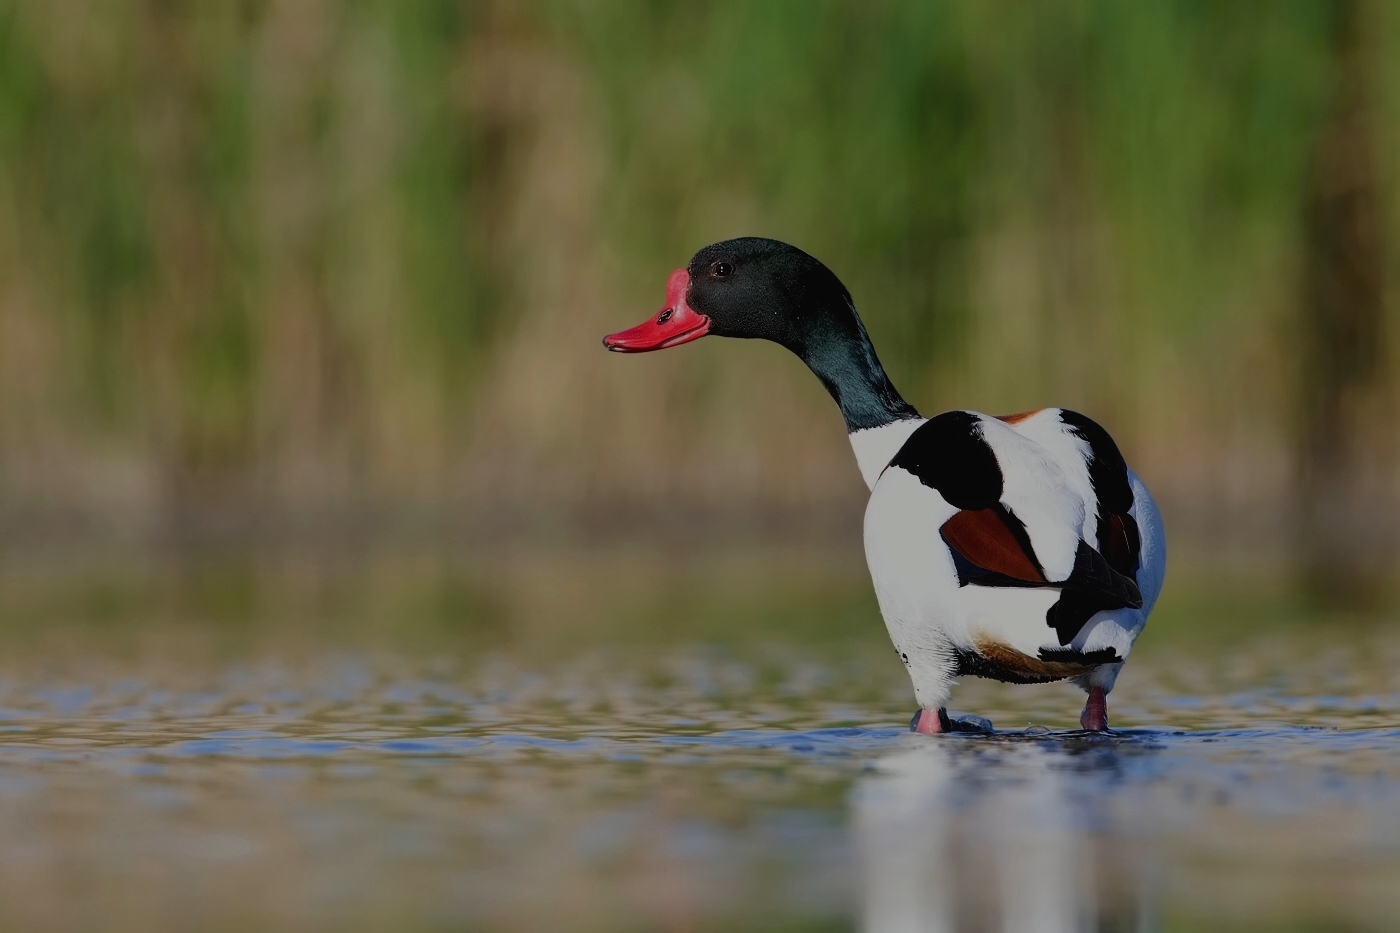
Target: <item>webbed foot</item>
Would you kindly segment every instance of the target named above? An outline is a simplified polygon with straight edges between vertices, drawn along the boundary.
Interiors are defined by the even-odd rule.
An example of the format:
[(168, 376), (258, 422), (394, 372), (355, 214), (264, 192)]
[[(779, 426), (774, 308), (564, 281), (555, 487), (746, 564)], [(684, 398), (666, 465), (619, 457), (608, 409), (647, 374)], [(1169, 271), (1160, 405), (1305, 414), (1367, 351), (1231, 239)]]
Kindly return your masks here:
[(934, 710), (920, 708), (913, 716), (910, 723), (910, 731), (925, 734), (937, 734), (957, 732), (983, 734), (989, 734), (995, 731), (992, 723), (986, 718), (970, 714), (962, 714), (956, 717), (950, 717), (945, 707)]
[(1092, 732), (1109, 732), (1108, 715), (1106, 701), (1106, 693), (1101, 686), (1090, 687), (1088, 698), (1080, 720), (1083, 729)]

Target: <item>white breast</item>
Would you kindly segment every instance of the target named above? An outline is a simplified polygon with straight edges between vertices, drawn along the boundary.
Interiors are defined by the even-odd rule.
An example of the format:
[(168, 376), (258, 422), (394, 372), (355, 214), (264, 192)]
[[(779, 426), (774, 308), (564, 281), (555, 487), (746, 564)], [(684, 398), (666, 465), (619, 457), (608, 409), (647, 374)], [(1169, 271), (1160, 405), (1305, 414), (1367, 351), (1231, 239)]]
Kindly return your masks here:
[(868, 487), (873, 490), (876, 482), (887, 465), (908, 439), (927, 420), (922, 418), (898, 420), (879, 427), (852, 432), (848, 435), (862, 475)]

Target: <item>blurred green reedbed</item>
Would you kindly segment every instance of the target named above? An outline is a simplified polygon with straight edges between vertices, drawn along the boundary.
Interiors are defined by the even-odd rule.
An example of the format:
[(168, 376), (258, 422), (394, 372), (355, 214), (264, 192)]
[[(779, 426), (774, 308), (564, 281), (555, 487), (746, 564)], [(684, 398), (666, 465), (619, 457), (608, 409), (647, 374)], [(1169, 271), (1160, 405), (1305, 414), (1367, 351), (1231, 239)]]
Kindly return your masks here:
[[(451, 2), (447, 0), (235, 0), (219, 3), (0, 0), (0, 837), (0, 929), (171, 929), (1389, 929), (1400, 912), (1400, 639), (1395, 618), (1400, 491), (1395, 268), (1400, 225), (1400, 7), (1375, 0), (1299, 0), (1262, 5), (1161, 2)], [(960, 684), (953, 703), (1001, 726), (999, 737), (928, 742), (905, 732), (913, 696), (881, 626), (859, 548), (863, 488), (831, 400), (774, 346), (718, 339), (626, 360), (603, 352), (598, 338), (660, 308), (666, 275), (706, 243), (744, 233), (778, 237), (821, 257), (848, 285), (894, 383), (924, 412), (1072, 406), (1104, 423), (1162, 504), (1172, 548), (1165, 595), (1114, 694), (1117, 738), (1066, 737), (1081, 699), (1072, 688)]]
[(0, 12), (0, 505), (25, 530), (78, 527), (114, 536), (326, 527), (347, 515), (380, 526), (499, 520), (550, 534), (561, 524), (606, 528), (682, 501), (713, 512), (770, 514), (788, 526), (858, 509), (860, 489), (828, 399), (775, 348), (714, 340), (649, 359), (617, 360), (597, 351), (599, 337), (659, 307), (666, 275), (705, 243), (740, 234), (777, 236), (813, 252), (847, 281), (896, 385), (925, 412), (964, 406), (999, 414), (1057, 403), (1104, 422), (1163, 502), (1177, 544), (1298, 548), (1322, 578), (1364, 563), (1393, 571), (1396, 518), (1395, 264), (1400, 220), (1400, 16), (1389, 3), (1302, 1), (1257, 8), (1189, 3), (665, 3), (243, 2), (219, 4), (9, 3)]

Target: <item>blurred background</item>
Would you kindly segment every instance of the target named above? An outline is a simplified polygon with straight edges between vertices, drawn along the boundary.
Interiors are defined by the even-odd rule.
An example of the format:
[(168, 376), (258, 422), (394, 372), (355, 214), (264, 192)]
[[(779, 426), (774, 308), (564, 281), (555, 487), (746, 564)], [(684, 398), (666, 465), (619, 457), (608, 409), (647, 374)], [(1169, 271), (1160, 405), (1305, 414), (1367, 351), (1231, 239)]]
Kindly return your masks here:
[(619, 360), (597, 341), (660, 307), (666, 274), (706, 242), (748, 233), (786, 239), (824, 259), (847, 283), (897, 386), (925, 413), (961, 406), (999, 413), (1056, 404), (1087, 411), (1110, 429), (1163, 503), (1178, 558), (1227, 551), (1241, 567), (1277, 566), (1324, 599), (1370, 598), (1394, 565), (1397, 517), (1396, 277), (1388, 274), (1400, 248), (1400, 10), (1364, 0), (1297, 0), (1249, 8), (1201, 3), (742, 3), (255, 0), (223, 2), (0, 3), (0, 510), (10, 547), (37, 539), (132, 541), (398, 534), (439, 538), (583, 540), (665, 530), (723, 540), (853, 533), (864, 494), (835, 411), (815, 380), (775, 347), (713, 341), (672, 354)]
[[(0, 836), (0, 925), (31, 929), (845, 929), (894, 909), (948, 873), (929, 848), (944, 845), (969, 874), (970, 917), (997, 915), (985, 879), (1026, 861), (1006, 903), (1094, 912), (1111, 929), (1389, 929), (1396, 915), (1400, 573), (1400, 5), (1381, 0), (848, 2), (600, 0), (0, 0)], [(715, 339), (644, 357), (606, 354), (599, 339), (659, 310), (668, 273), (709, 242), (750, 233), (788, 240), (824, 260), (848, 285), (894, 383), (923, 412), (1074, 407), (1104, 423), (1160, 501), (1172, 544), (1166, 592), (1114, 695), (1116, 724), (1145, 730), (1120, 742), (908, 746), (909, 684), (881, 626), (860, 550), (863, 487), (834, 404), (797, 360), (773, 345)], [(1083, 698), (1069, 685), (1017, 688), (960, 684), (954, 702), (1008, 727), (1073, 728)]]

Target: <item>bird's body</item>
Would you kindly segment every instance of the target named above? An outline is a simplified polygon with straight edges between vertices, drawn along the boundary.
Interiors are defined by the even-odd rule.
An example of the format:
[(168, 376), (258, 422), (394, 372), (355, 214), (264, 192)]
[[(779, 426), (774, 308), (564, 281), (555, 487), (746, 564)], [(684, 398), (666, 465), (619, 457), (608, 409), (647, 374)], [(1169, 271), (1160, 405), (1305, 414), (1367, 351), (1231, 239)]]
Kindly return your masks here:
[(889, 635), (908, 670), (920, 707), (910, 728), (927, 733), (957, 728), (944, 709), (954, 680), (966, 674), (1023, 684), (1072, 679), (1090, 694), (1081, 722), (1089, 730), (1107, 729), (1106, 698), (1161, 589), (1165, 568), (1165, 537), (1156, 505), (1105, 429), (1081, 414), (1053, 407), (1002, 418), (955, 410), (925, 420), (893, 390), (845, 289), (826, 267), (793, 246), (749, 237), (708, 246), (668, 282), (668, 305), (655, 319), (604, 340), (609, 349), (636, 352), (678, 345), (708, 334), (771, 339), (798, 354), (821, 380), (841, 408), (861, 473), (872, 492), (865, 517), (865, 547), (872, 579)]
[[(950, 412), (917, 427), (905, 440), (878, 473), (866, 477), (872, 491), (865, 518), (865, 548), (874, 587), (891, 639), (909, 673), (922, 708), (944, 707), (954, 678), (971, 674), (1012, 683), (1040, 683), (1073, 678), (1110, 690), (1161, 589), (1166, 549), (1160, 517), (1145, 485), (1119, 462), (1131, 502), (1123, 513), (1137, 528), (1136, 543), (1125, 533), (1119, 563), (1141, 595), (1102, 593), (1103, 609), (1092, 603), (1077, 610), (1058, 630), (1046, 619), (1061, 602), (1066, 584), (1073, 580), (1081, 543), (1099, 551), (1101, 501), (1090, 474), (1095, 452), (1057, 408), (1024, 415), (998, 419), (972, 412)], [(922, 442), (919, 432), (960, 433), (985, 448), (985, 454), (952, 454), (957, 468), (971, 468), (967, 477), (930, 476), (913, 449)], [(1002, 478), (1000, 493), (972, 488), (984, 481), (993, 461)], [(1126, 526), (1122, 518), (1110, 518), (1103, 530), (1104, 538)], [(869, 443), (857, 433), (852, 435), (853, 446)]]

